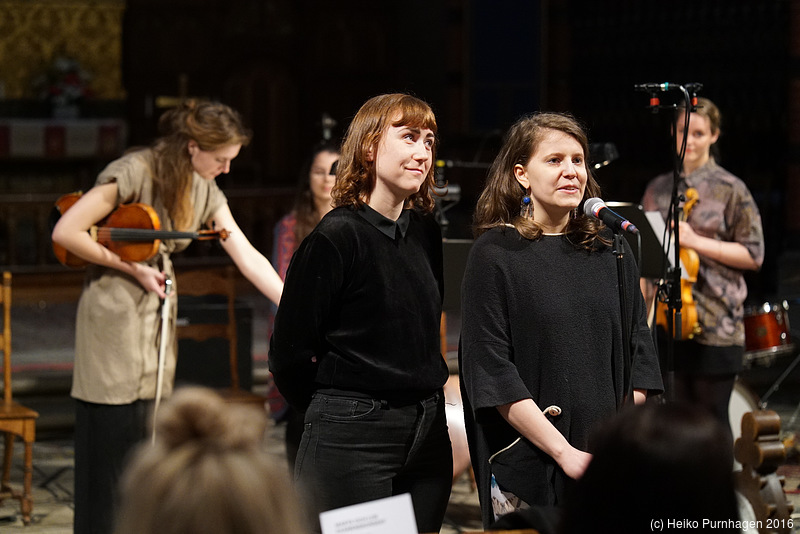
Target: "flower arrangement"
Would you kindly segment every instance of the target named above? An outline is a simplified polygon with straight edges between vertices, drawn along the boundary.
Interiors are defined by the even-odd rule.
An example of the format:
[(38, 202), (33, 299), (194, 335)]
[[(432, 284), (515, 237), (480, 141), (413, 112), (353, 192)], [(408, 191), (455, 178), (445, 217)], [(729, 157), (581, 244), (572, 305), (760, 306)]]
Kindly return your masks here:
[(92, 97), (92, 93), (89, 83), (91, 77), (81, 66), (79, 62), (73, 58), (62, 56), (57, 56), (43, 73), (34, 80), (35, 93), (42, 99), (51, 103), (55, 115), (61, 109), (73, 109), (77, 115), (77, 106), (83, 99)]

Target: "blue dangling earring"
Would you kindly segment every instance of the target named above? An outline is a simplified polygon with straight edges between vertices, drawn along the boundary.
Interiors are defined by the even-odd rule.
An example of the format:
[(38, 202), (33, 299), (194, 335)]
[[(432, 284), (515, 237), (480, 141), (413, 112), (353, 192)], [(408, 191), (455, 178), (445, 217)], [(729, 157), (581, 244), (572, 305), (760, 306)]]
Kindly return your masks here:
[(527, 219), (533, 219), (533, 205), (530, 196), (526, 194), (522, 199), (520, 206), (520, 217)]

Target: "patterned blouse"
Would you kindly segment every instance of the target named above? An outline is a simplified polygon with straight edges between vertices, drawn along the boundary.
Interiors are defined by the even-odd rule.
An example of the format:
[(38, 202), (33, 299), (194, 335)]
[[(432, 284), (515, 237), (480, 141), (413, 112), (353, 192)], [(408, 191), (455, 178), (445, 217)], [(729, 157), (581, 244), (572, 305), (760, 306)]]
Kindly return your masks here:
[[(695, 232), (703, 236), (727, 242), (737, 242), (746, 247), (752, 257), (760, 264), (764, 258), (764, 242), (761, 218), (758, 207), (744, 182), (720, 166), (711, 158), (707, 163), (687, 176), (681, 176), (678, 190), (682, 195), (690, 187), (697, 189), (699, 200), (689, 214), (688, 222)], [(703, 329), (703, 333), (695, 338), (701, 344), (713, 346), (743, 346), (745, 341), (743, 319), (744, 313), (743, 306), (748, 293), (742, 270), (729, 267), (700, 254), (698, 278), (693, 288), (693, 297), (696, 301), (699, 321)], [(658, 176), (649, 183), (642, 201), (644, 211), (659, 211), (666, 220), (672, 195), (673, 173), (669, 172)]]

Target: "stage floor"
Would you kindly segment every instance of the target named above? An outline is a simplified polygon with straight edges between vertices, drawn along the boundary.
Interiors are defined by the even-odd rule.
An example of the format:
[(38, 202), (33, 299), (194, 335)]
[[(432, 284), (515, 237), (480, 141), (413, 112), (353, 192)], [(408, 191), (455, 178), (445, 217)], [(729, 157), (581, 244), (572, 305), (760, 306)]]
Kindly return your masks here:
[[(34, 447), (33, 462), (33, 517), (31, 526), (23, 527), (17, 501), (9, 499), (0, 503), (0, 531), (45, 534), (63, 534), (72, 533), (73, 466), (72, 423), (74, 419), (72, 401), (69, 397), (74, 341), (74, 303), (54, 301), (19, 301), (12, 312), (14, 391), (19, 401), (40, 411), (41, 415), (37, 430), (38, 439)], [(795, 506), (795, 532), (800, 531), (800, 365), (792, 369), (795, 354), (781, 356), (767, 366), (757, 366), (742, 372), (736, 398), (747, 407), (771, 391), (766, 408), (776, 411), (781, 417), (782, 435), (789, 444), (787, 462), (778, 471), (786, 477), (784, 487), (788, 500)], [(455, 482), (442, 534), (481, 530), (477, 496), (467, 475), (463, 475)], [(252, 347), (255, 390), (265, 387), (262, 378), (266, 372), (268, 302), (261, 296), (243, 295), (243, 299), (253, 310), (253, 332)], [(284, 425), (272, 425), (267, 432), (265, 447), (280, 463), (286, 460), (283, 442)], [(448, 317), (447, 358), (452, 367), (455, 363), (460, 322), (458, 315), (450, 313)], [(14, 484), (22, 478), (22, 445), (18, 440), (11, 480)], [(791, 369), (780, 386), (775, 388), (776, 380)]]

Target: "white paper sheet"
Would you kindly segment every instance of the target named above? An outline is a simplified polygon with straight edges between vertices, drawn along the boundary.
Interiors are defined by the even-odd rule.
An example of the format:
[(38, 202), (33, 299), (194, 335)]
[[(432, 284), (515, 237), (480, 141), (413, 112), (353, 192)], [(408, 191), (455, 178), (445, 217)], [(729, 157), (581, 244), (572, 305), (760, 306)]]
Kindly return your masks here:
[(419, 534), (416, 525), (416, 521), (410, 494), (406, 493), (399, 495), (328, 511), (320, 514), (321, 534)]
[[(666, 255), (670, 267), (674, 267), (675, 248), (674, 241), (669, 235), (664, 233), (666, 226), (660, 212), (656, 211), (649, 211), (644, 213), (656, 236), (659, 240)], [(681, 277), (684, 278), (688, 277), (687, 271), (681, 260)], [(667, 235), (667, 238), (669, 246), (665, 245), (664, 240), (665, 235)]]

